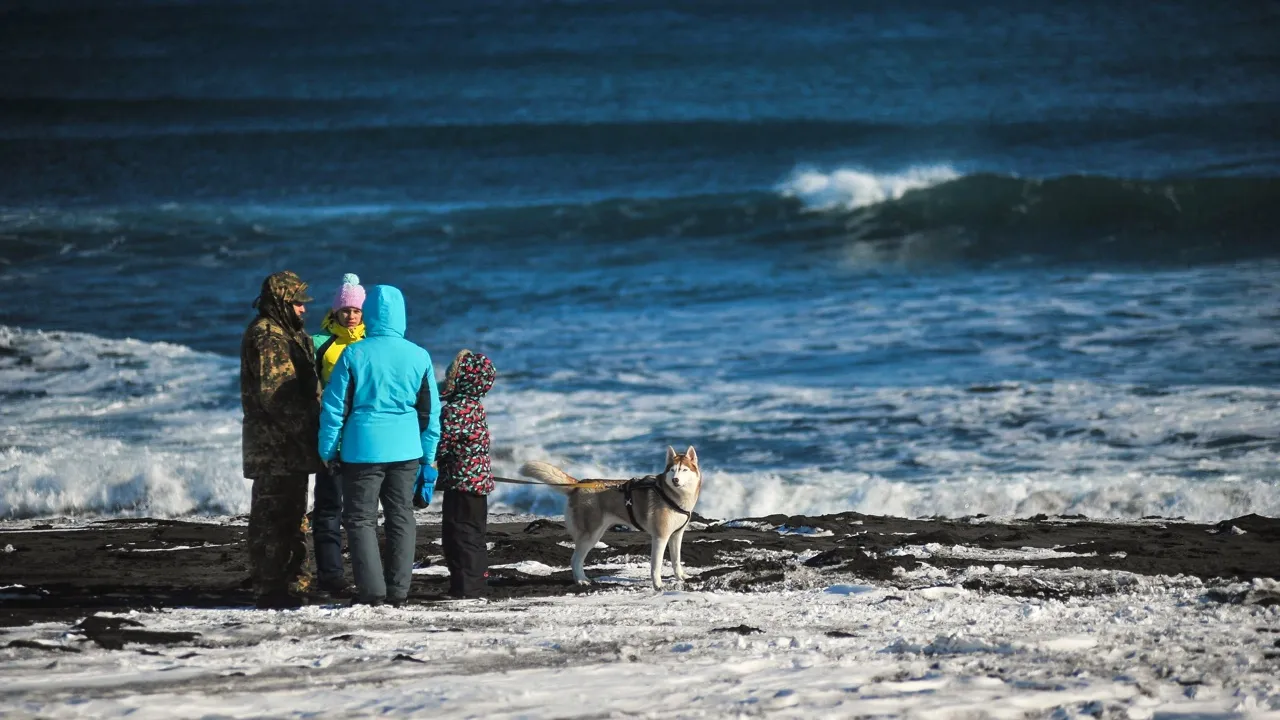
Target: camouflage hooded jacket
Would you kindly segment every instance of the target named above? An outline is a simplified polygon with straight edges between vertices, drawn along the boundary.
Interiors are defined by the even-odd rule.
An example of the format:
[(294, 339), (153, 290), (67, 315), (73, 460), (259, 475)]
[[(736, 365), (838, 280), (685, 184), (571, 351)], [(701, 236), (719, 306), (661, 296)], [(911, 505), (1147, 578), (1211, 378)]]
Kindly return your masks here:
[(248, 326), (242, 339), (240, 384), (243, 413), (243, 471), (246, 478), (256, 479), (269, 476), (311, 474), (323, 468), (318, 452), (319, 384), (316, 375), (313, 344), (290, 305), (309, 300), (305, 293), (307, 286), (295, 273), (284, 271), (272, 275), (264, 280), (259, 298), (255, 302), (259, 314)]

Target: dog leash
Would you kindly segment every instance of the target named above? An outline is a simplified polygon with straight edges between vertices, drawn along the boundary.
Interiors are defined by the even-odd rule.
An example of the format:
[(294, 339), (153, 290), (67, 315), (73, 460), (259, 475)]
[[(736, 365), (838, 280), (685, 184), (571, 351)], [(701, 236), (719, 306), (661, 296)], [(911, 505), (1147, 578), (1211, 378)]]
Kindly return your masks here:
[(491, 478), (496, 482), (509, 484), (532, 485), (556, 488), (574, 488), (603, 489), (613, 488), (631, 481), (612, 479), (588, 479), (576, 481), (572, 483), (550, 483), (534, 480), (501, 477), (496, 475)]

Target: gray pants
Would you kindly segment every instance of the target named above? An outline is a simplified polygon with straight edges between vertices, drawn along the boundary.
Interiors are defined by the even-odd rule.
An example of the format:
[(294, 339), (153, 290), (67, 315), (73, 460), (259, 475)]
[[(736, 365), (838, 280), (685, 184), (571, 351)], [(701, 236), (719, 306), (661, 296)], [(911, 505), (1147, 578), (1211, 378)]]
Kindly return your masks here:
[[(358, 602), (402, 601), (409, 594), (416, 541), (416, 527), (411, 500), (413, 487), (419, 467), (419, 460), (394, 463), (344, 463), (342, 467), (343, 505), (343, 524), (346, 530)], [(379, 550), (376, 528), (379, 501), (385, 517), (386, 555), (385, 569)]]

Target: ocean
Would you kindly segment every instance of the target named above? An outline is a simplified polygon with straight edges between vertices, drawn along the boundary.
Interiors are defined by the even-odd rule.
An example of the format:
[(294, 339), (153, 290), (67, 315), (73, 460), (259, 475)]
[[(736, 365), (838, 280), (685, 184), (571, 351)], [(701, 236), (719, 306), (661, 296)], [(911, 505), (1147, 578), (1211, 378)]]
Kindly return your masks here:
[[(68, 1), (6, 4), (0, 18), (0, 518), (229, 515), (247, 512), (250, 486), (241, 474), (237, 347), (263, 276), (287, 267), (313, 284), (312, 331), (345, 272), (402, 288), (409, 303), (409, 337), (432, 352), (439, 373), (461, 347), (489, 353), (501, 374), (488, 404), (497, 472), (510, 476), (523, 460), (551, 460), (582, 476), (628, 477), (660, 470), (666, 445), (697, 447), (707, 478), (699, 510), (710, 517), (853, 511), (911, 516), (1078, 514), (1115, 519), (1158, 515), (1203, 520), (1280, 512), (1280, 12), (1274, 4), (984, 2), (520, 2), (513, 0), (338, 4)], [(495, 507), (554, 515), (563, 502), (551, 491), (503, 486)]]

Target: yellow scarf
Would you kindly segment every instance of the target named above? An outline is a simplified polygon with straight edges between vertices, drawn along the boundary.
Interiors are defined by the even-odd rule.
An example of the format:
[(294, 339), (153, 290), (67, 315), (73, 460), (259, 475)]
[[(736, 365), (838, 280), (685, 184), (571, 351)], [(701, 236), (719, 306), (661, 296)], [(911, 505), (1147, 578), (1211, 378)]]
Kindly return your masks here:
[(319, 359), (321, 380), (322, 384), (327, 384), (333, 369), (341, 355), (347, 346), (363, 340), (365, 336), (365, 326), (362, 322), (354, 328), (348, 328), (338, 323), (331, 313), (326, 317), (321, 327), (333, 336), (334, 340), (326, 350), (323, 357)]

